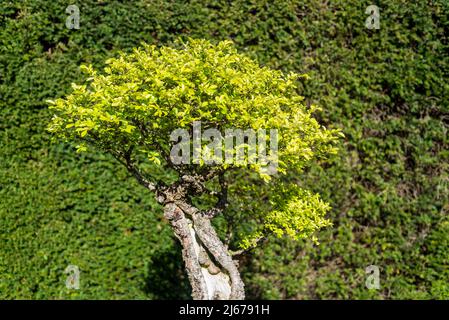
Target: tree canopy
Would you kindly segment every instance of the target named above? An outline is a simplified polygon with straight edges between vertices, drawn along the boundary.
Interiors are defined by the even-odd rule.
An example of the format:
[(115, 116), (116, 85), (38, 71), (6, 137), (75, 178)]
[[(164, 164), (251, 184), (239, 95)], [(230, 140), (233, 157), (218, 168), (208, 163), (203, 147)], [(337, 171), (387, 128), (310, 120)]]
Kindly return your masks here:
[[(279, 71), (260, 66), (250, 58), (237, 52), (231, 41), (222, 41), (215, 45), (209, 41), (190, 39), (180, 49), (143, 44), (129, 53), (121, 53), (119, 57), (108, 59), (103, 72), (95, 71), (91, 65), (80, 67), (89, 75), (84, 84), (72, 84), (73, 92), (65, 98), (50, 101), (52, 109), (56, 112), (48, 129), (60, 137), (77, 143), (77, 150), (82, 152), (93, 146), (113, 155), (143, 182), (156, 188), (155, 172), (171, 173), (175, 176), (190, 175), (199, 175), (212, 182), (220, 174), (226, 175), (230, 190), (237, 189), (252, 179), (268, 185), (271, 196), (267, 199), (236, 199), (242, 207), (244, 201), (251, 201), (256, 214), (244, 211), (239, 213), (241, 219), (255, 219), (259, 222), (239, 242), (239, 247), (248, 248), (269, 232), (279, 236), (288, 235), (295, 239), (311, 236), (315, 230), (330, 224), (324, 217), (329, 207), (319, 196), (300, 188), (294, 183), (281, 178), (282, 174), (299, 172), (312, 160), (319, 159), (336, 152), (335, 143), (341, 133), (337, 130), (328, 130), (319, 124), (313, 116), (316, 106), (305, 106), (297, 88), (297, 80), (308, 75), (299, 75), (292, 72), (286, 75)], [(261, 162), (200, 163), (174, 164), (170, 156), (170, 151), (173, 146), (170, 136), (173, 131), (181, 129), (191, 130), (194, 121), (200, 121), (203, 129), (214, 128), (222, 132), (228, 129), (277, 130), (277, 147), (274, 154), (268, 154), (267, 161), (276, 156), (276, 175), (269, 175)], [(249, 143), (245, 140), (234, 149), (242, 148)], [(203, 151), (208, 141), (204, 137), (201, 141)], [(236, 178), (247, 173), (247, 178)]]

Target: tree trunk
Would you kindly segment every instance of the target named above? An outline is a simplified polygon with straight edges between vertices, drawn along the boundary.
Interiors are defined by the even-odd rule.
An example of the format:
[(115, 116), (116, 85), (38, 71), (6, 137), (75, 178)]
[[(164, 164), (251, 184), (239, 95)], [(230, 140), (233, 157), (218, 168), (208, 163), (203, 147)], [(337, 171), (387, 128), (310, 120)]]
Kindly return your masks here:
[(174, 203), (167, 203), (164, 208), (164, 216), (170, 223), (174, 231), (182, 246), (182, 253), (190, 283), (192, 287), (192, 297), (197, 300), (202, 299), (219, 299), (223, 300), (232, 299), (244, 299), (244, 286), (236, 265), (226, 248), (217, 235), (211, 224), (209, 219), (202, 216), (198, 213), (191, 215), (187, 214)]

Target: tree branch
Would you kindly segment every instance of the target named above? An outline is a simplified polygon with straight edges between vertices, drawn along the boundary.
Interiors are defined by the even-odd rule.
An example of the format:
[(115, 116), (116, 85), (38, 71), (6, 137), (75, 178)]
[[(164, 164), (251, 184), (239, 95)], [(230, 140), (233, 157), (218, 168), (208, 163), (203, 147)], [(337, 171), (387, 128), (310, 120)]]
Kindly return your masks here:
[(239, 256), (243, 254), (247, 253), (256, 248), (261, 241), (265, 241), (267, 239), (265, 236), (261, 236), (255, 240), (254, 245), (249, 248), (245, 249), (243, 249), (235, 251), (229, 250), (229, 252), (232, 257)]
[(155, 191), (157, 189), (155, 184), (152, 182), (148, 181), (134, 164), (131, 159), (131, 157), (132, 147), (124, 154), (123, 155), (125, 162), (124, 164), (128, 170), (132, 173), (141, 185), (142, 185), (151, 191)]

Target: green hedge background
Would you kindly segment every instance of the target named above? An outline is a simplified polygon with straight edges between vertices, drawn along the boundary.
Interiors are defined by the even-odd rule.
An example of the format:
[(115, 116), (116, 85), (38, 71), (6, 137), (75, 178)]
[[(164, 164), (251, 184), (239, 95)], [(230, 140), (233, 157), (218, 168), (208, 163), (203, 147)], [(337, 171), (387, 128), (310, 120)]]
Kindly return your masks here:
[[(188, 299), (190, 295), (178, 245), (154, 200), (110, 157), (99, 154), (76, 154), (71, 146), (52, 143), (45, 128), (52, 115), (44, 101), (70, 93), (70, 83), (83, 80), (78, 65), (88, 62), (101, 69), (104, 60), (121, 50), (129, 51), (142, 41), (167, 46), (181, 36), (216, 40), (231, 39), (242, 52), (273, 68), (310, 74), (311, 78), (300, 90), (309, 102), (324, 107), (317, 116), (323, 124), (341, 128), (346, 136), (340, 154), (326, 163), (314, 165), (300, 178), (304, 186), (319, 193), (334, 207), (330, 216), (334, 226), (319, 233), (320, 244), (273, 239), (254, 251), (241, 262), (248, 298), (284, 299), (449, 299), (449, 156), (448, 139), (449, 117), (449, 2), (445, 0), (334, 1), (306, 0), (187, 1), (181, 0), (94, 1), (26, 0), (0, 2), (0, 299)], [(81, 290), (66, 290), (64, 270), (71, 263), (81, 268)], [(365, 27), (365, 8), (372, 4), (380, 7), (380, 30), (370, 30)], [(367, 290), (365, 268), (370, 265), (380, 266), (380, 290)], [(80, 30), (69, 30), (65, 25), (68, 4), (80, 6)]]

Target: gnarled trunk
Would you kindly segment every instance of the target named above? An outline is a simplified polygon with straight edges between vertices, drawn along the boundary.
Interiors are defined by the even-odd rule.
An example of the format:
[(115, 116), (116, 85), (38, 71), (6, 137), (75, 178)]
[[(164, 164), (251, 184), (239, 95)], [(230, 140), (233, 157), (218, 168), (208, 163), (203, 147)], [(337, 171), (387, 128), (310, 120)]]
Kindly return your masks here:
[(192, 295), (193, 299), (244, 299), (244, 286), (236, 265), (226, 248), (217, 235), (208, 218), (201, 216), (198, 212), (191, 215), (185, 213), (180, 207), (173, 203), (167, 203), (164, 208), (164, 215), (169, 221), (174, 231), (182, 246), (182, 253), (190, 283), (192, 287)]

